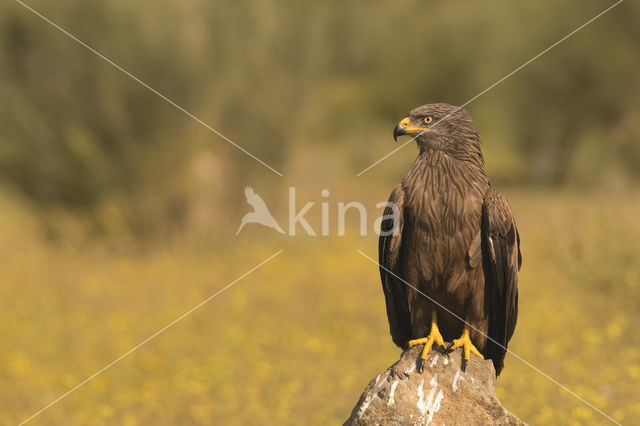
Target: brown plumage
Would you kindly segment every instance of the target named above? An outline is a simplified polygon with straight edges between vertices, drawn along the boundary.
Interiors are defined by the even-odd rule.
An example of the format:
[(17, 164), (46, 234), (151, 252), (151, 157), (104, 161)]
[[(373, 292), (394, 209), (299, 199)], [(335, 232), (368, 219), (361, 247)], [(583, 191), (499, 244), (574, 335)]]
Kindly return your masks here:
[[(479, 137), (467, 113), (463, 110), (447, 104), (431, 104), (416, 108), (395, 128), (394, 135), (413, 134), (419, 148), (419, 155), (400, 183), (392, 192), (389, 201), (397, 206), (398, 217), (392, 220), (393, 208), (387, 207), (382, 225), (379, 246), (380, 271), (393, 343), (403, 348), (413, 339), (424, 337), (435, 327), (447, 342), (463, 334), (464, 318), (473, 327), (468, 330), (471, 341), (484, 357), (493, 361), (497, 375), (501, 372), (508, 342), (515, 328), (518, 308), (517, 273), (521, 263), (518, 232), (508, 204), (502, 194), (492, 187), (484, 171)], [(396, 277), (401, 278), (455, 314), (457, 318)], [(437, 314), (437, 327), (432, 326), (431, 316), (434, 309)]]

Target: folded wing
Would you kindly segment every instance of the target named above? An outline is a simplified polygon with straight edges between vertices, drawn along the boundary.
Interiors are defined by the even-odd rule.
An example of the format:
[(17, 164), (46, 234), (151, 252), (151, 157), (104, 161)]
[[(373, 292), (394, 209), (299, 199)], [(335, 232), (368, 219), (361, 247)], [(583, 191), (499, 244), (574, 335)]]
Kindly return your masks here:
[(397, 267), (400, 263), (402, 235), (404, 228), (402, 209), (405, 195), (400, 184), (392, 192), (387, 206), (384, 211), (384, 216), (381, 226), (381, 233), (379, 241), (379, 255), (380, 271), (391, 335), (395, 344), (404, 348), (411, 337), (411, 323), (406, 288), (406, 284), (396, 277), (401, 275)]
[(497, 375), (502, 371), (508, 343), (512, 336), (516, 325), (518, 310), (518, 296), (517, 273), (520, 268), (522, 260), (519, 247), (519, 235), (509, 207), (503, 195), (491, 187), (485, 196), (482, 214), (481, 241), (482, 256), (485, 278), (485, 308), (489, 318), (488, 337), (484, 353), (486, 358), (492, 359)]

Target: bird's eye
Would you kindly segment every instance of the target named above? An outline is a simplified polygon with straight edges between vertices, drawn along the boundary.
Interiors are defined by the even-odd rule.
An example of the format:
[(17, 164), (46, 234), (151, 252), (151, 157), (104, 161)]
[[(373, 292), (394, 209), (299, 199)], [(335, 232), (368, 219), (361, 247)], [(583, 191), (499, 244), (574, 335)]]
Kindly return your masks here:
[(426, 117), (423, 120), (425, 124), (430, 124), (433, 120), (434, 119), (430, 116)]

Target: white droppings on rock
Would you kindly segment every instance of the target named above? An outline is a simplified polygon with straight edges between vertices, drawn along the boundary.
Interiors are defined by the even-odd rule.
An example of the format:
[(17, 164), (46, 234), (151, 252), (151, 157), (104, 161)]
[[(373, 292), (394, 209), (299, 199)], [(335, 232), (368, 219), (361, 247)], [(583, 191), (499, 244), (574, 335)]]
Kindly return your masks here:
[(457, 370), (452, 382), (452, 386), (453, 392), (456, 392), (457, 390), (458, 380), (463, 379), (460, 374), (460, 370)]
[(387, 380), (391, 372), (387, 371), (381, 376), (380, 375), (378, 376), (381, 380), (382, 381), (378, 384), (376, 381), (377, 387), (378, 387), (382, 386)]
[(430, 364), (431, 367), (434, 367), (437, 363), (438, 358), (438, 354), (435, 354), (435, 355), (432, 360)]
[(416, 364), (412, 362), (407, 370), (405, 370), (405, 375), (410, 375), (415, 369), (416, 368)]
[(393, 382), (390, 389), (389, 397), (388, 401), (387, 406), (391, 406), (391, 405), (395, 404), (394, 395), (396, 388), (399, 382), (398, 380), (397, 380)]
[(437, 375), (436, 373), (430, 382), (431, 387), (426, 402), (424, 398), (425, 397), (423, 389), (424, 381), (423, 379), (418, 387), (417, 396), (418, 396), (417, 407), (420, 410), (421, 418), (427, 426), (432, 420), (434, 415), (440, 408), (440, 403), (444, 396), (442, 389), (436, 395), (437, 385)]
[(448, 357), (446, 357), (443, 359), (443, 363), (445, 366), (448, 365), (449, 361)]
[(380, 388), (383, 385), (390, 374), (390, 371), (386, 371), (383, 375), (377, 375), (375, 381), (373, 389), (370, 392), (365, 398), (358, 413), (358, 417), (362, 418), (362, 417), (371, 403), (372, 403), (375, 398), (379, 398), (377, 394), (376, 395), (376, 390)]
[(371, 392), (370, 394), (366, 396), (365, 400), (363, 402), (358, 414), (358, 417), (362, 418), (362, 417), (373, 400), (374, 396), (375, 396), (375, 392)]
[(428, 424), (430, 423), (432, 419), (434, 414), (440, 409), (440, 404), (444, 396), (442, 389), (438, 391), (438, 393), (434, 402), (432, 411), (430, 412), (429, 417), (427, 423)]
[(417, 389), (417, 396), (418, 398), (417, 403), (417, 407), (423, 415), (426, 411), (424, 398), (424, 390), (423, 392), (424, 379), (422, 379)]

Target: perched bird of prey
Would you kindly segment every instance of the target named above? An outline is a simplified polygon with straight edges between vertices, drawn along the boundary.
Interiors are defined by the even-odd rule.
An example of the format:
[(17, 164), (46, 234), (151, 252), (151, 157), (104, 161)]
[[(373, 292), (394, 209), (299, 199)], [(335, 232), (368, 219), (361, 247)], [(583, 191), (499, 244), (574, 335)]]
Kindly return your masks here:
[(394, 128), (394, 139), (401, 135), (413, 135), (420, 152), (400, 184), (393, 189), (389, 201), (397, 206), (395, 218), (393, 209), (388, 205), (384, 214), (379, 242), (379, 258), (381, 278), (392, 340), (402, 348), (425, 344), (418, 365), (420, 372), (429, 351), (434, 343), (444, 348), (444, 341), (452, 342), (446, 350), (464, 347), (463, 366), (469, 361), (471, 353), (492, 360), (497, 374), (501, 373), (507, 345), (514, 331), (518, 309), (517, 273), (521, 264), (518, 232), (510, 209), (503, 195), (492, 186), (485, 173), (479, 137), (466, 110), (446, 104), (428, 104), (415, 109)]
[(262, 198), (254, 191), (252, 187), (246, 187), (244, 192), (247, 202), (253, 207), (254, 211), (246, 214), (242, 219), (241, 224), (235, 235), (238, 235), (243, 227), (248, 223), (257, 223), (274, 229), (281, 233), (285, 233), (270, 212)]

